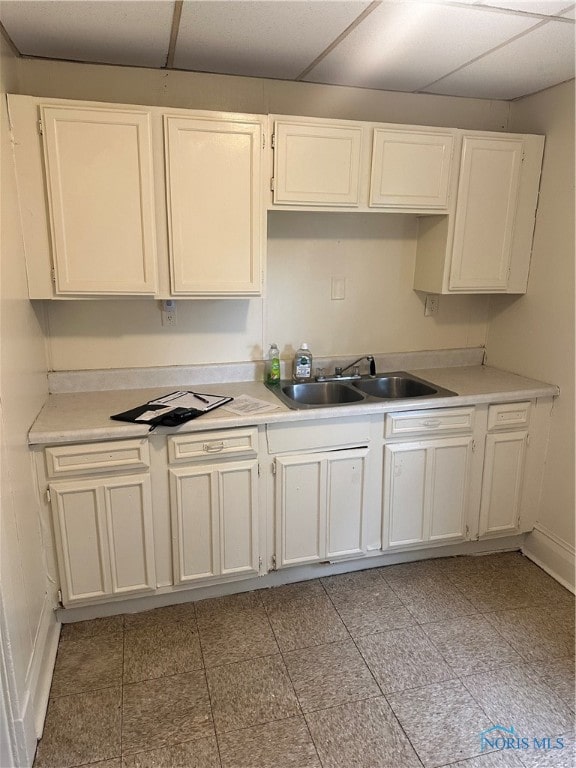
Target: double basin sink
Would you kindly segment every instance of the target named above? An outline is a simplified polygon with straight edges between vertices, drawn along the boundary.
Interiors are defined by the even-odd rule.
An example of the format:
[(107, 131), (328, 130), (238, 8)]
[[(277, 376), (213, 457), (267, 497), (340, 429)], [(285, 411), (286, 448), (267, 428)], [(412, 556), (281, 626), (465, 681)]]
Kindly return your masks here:
[(453, 396), (457, 394), (405, 372), (399, 371), (343, 381), (318, 381), (303, 383), (296, 383), (285, 381), (266, 385), (279, 399), (292, 409), (304, 409), (339, 406), (387, 400), (397, 400), (419, 398), (433, 398)]

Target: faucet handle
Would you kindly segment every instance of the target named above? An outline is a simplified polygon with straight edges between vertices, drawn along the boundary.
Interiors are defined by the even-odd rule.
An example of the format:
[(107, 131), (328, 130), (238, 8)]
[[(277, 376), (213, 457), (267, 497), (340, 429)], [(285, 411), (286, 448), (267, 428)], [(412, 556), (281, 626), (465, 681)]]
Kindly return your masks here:
[(376, 374), (376, 366), (374, 358), (371, 354), (367, 358), (369, 362), (369, 372), (370, 376), (375, 376)]
[(342, 374), (342, 367), (338, 366), (336, 366), (335, 369), (335, 376), (341, 376)]

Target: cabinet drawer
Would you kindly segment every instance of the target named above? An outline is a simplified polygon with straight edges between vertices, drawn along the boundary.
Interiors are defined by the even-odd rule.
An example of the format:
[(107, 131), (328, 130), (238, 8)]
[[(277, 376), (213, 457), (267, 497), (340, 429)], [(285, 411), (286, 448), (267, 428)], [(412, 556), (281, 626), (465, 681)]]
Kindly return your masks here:
[(423, 436), (431, 434), (463, 434), (472, 432), (474, 421), (474, 408), (457, 408), (453, 409), (444, 409), (426, 410), (411, 412), (403, 412), (387, 414), (385, 422), (385, 438), (392, 438), (408, 436)]
[(520, 403), (513, 403), (490, 405), (488, 412), (488, 431), (496, 431), (510, 429), (515, 429), (528, 426), (530, 417), (530, 402), (522, 402)]
[(370, 441), (370, 419), (357, 418), (343, 418), (329, 419), (307, 422), (297, 422), (281, 424), (269, 424), (266, 429), (268, 452), (272, 454), (292, 452), (315, 451), (320, 450), (367, 446)]
[(176, 464), (206, 459), (212, 456), (253, 457), (257, 455), (258, 443), (258, 431), (256, 427), (244, 429), (223, 430), (175, 436), (168, 438), (168, 447), (169, 463)]
[(120, 470), (127, 470), (148, 469), (150, 465), (148, 440), (144, 439), (137, 439), (112, 442), (48, 447), (45, 452), (48, 476), (52, 478), (67, 475), (89, 474)]

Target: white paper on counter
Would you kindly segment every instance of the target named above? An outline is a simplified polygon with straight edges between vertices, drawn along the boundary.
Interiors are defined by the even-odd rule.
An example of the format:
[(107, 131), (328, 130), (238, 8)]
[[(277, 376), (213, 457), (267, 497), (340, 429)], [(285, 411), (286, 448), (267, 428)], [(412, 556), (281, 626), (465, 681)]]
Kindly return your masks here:
[(280, 407), (280, 405), (273, 404), (267, 401), (258, 399), (247, 395), (241, 395), (236, 397), (233, 402), (222, 406), (223, 409), (239, 415), (249, 415), (274, 410)]

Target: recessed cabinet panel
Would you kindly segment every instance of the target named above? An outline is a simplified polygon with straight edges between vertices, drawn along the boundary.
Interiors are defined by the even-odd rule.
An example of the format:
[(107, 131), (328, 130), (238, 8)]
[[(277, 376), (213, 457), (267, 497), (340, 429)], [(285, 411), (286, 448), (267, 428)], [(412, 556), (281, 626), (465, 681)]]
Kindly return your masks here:
[(62, 294), (153, 294), (156, 290), (156, 244), (149, 114), (143, 112), (111, 109), (47, 106), (41, 108), (44, 144), (44, 153), (52, 238), (56, 292)]
[(426, 450), (413, 445), (385, 445), (385, 517), (388, 521), (388, 543), (390, 547), (423, 542), (425, 537), (424, 524), (424, 510), (426, 471)]
[(321, 560), (322, 553), (322, 540), (326, 492), (324, 475), (325, 467), (321, 459), (323, 455), (319, 454), (314, 456), (276, 458), (276, 508), (278, 525), (277, 534), (277, 555), (279, 566), (294, 565)]
[(222, 466), (219, 470), (220, 532), (221, 569), (223, 575), (248, 572), (258, 572), (258, 510), (257, 499), (258, 465), (256, 461), (249, 461)]
[(449, 134), (387, 130), (375, 128), (374, 132), (370, 195), (370, 206), (375, 207), (421, 208), (442, 210), (447, 208), (454, 137)]
[(136, 476), (132, 478), (121, 478), (117, 481), (108, 480), (105, 488), (106, 498), (107, 522), (112, 569), (112, 590), (114, 594), (155, 589), (155, 574), (153, 540), (151, 491), (150, 478)]
[(467, 508), (467, 497), (469, 485), (469, 470), (472, 452), (472, 438), (453, 440), (448, 444), (437, 447), (434, 452), (431, 485), (430, 541), (440, 540), (461, 539), (466, 526), (465, 515)]
[(274, 204), (292, 204), (346, 206), (357, 206), (359, 202), (359, 175), (362, 140), (362, 128), (308, 123), (286, 123), (277, 121), (275, 126), (274, 181)]
[(218, 545), (219, 541), (219, 521), (215, 486), (216, 480), (210, 467), (170, 470), (171, 496), (171, 503), (173, 522), (173, 529), (177, 545), (177, 557), (175, 552), (174, 575), (175, 583), (185, 583), (216, 576), (219, 571)]
[(365, 487), (365, 468), (368, 449), (354, 451), (355, 456), (350, 456), (348, 452), (342, 452), (343, 456), (338, 456), (338, 452), (332, 454), (328, 463), (328, 481), (326, 547), (326, 558), (361, 555), (365, 549), (365, 533), (364, 529), (365, 509), (364, 491)]
[(480, 518), (480, 535), (513, 532), (518, 529), (527, 437), (527, 432), (505, 432), (488, 435), (486, 439), (484, 472)]
[(173, 295), (209, 295), (258, 294), (261, 290), (262, 217), (260, 173), (262, 128), (259, 122), (243, 122), (164, 116), (167, 180), (167, 194), (172, 291)]
[(479, 138), (464, 136), (454, 231), (453, 252), (449, 284), (451, 290), (466, 290), (479, 289), (495, 291), (506, 291), (509, 271), (522, 162), (523, 142), (517, 139), (495, 138)]
[(65, 604), (74, 601), (102, 597), (111, 593), (111, 580), (107, 538), (105, 528), (104, 499), (97, 484), (78, 481), (50, 486), (55, 527), (59, 533), (58, 540), (60, 576), (64, 594)]

